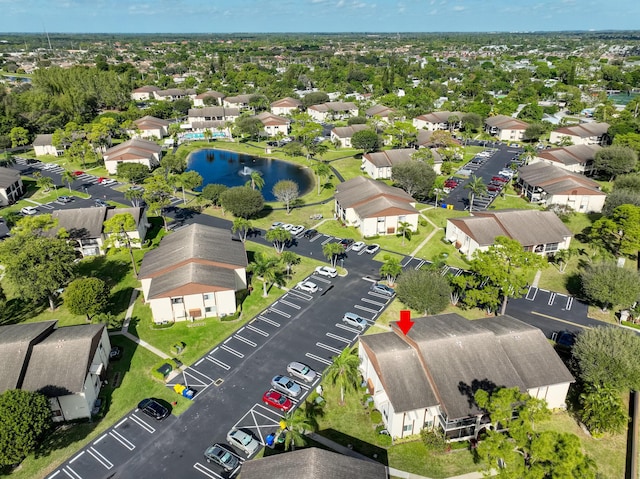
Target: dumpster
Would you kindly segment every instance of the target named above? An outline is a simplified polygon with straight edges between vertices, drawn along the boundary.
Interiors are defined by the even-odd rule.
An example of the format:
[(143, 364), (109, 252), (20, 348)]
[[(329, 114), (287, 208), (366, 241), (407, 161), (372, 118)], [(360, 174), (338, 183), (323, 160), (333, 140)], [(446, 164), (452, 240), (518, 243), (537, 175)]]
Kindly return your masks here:
[(176, 384), (173, 388), (175, 392), (179, 394), (188, 399), (192, 400), (195, 394), (195, 390), (192, 389), (184, 385), (180, 384)]

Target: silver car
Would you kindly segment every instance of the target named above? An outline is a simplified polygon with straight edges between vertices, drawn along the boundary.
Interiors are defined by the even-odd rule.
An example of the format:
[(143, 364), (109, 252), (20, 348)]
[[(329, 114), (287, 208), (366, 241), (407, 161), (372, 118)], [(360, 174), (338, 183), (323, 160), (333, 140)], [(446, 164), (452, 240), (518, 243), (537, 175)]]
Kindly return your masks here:
[(287, 373), (294, 377), (302, 380), (306, 382), (312, 382), (316, 377), (316, 372), (308, 366), (302, 363), (298, 362), (291, 362), (287, 367)]
[(365, 330), (368, 324), (366, 320), (360, 316), (352, 312), (348, 312), (343, 315), (342, 321), (347, 325), (358, 328), (361, 330)]
[(272, 388), (288, 396), (292, 397), (296, 397), (300, 395), (301, 391), (301, 387), (290, 378), (282, 375), (278, 375), (273, 378), (271, 382)]
[(253, 455), (260, 447), (260, 443), (250, 434), (243, 430), (234, 428), (228, 432), (227, 437), (227, 442), (234, 447), (244, 452), (249, 456)]
[(204, 454), (207, 462), (213, 462), (223, 467), (227, 471), (231, 471), (240, 465), (239, 459), (224, 446), (220, 444), (215, 444), (205, 450)]

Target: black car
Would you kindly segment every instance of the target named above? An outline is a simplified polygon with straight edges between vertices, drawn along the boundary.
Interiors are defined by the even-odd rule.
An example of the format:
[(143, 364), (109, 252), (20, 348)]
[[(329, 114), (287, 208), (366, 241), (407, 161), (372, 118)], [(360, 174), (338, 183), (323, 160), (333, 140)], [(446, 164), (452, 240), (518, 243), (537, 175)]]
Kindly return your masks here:
[(340, 240), (340, 244), (346, 249), (354, 243), (354, 240), (349, 238), (345, 238)]
[(123, 353), (123, 349), (119, 346), (113, 346), (110, 351), (109, 355), (109, 359), (112, 360), (117, 360), (121, 358)]
[(303, 237), (305, 238), (309, 238), (310, 239), (314, 237), (318, 234), (318, 231), (315, 229), (308, 229), (303, 233)]
[(157, 420), (162, 420), (168, 417), (169, 413), (168, 409), (160, 404), (156, 399), (152, 398), (145, 398), (138, 404), (138, 408), (145, 414)]

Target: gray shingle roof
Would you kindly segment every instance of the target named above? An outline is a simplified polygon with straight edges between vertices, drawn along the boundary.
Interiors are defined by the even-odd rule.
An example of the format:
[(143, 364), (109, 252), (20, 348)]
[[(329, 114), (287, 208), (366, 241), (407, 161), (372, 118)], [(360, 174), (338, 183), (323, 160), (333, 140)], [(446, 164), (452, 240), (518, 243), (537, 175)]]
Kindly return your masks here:
[(597, 182), (580, 174), (571, 172), (559, 167), (540, 162), (520, 167), (518, 171), (520, 180), (532, 186), (541, 186), (548, 192), (548, 187), (555, 183), (569, 181), (577, 187), (580, 186), (593, 189), (598, 190), (600, 186)]
[(460, 122), (464, 113), (457, 111), (452, 112), (450, 111), (435, 111), (433, 112), (418, 116), (417, 118), (426, 122), (433, 123), (447, 123), (450, 116), (456, 116)]
[(0, 167), (0, 187), (5, 188), (9, 187), (15, 183), (20, 179), (20, 172), (16, 170), (10, 168)]
[(7, 390), (20, 388), (23, 375), (26, 369), (26, 363), (28, 356), (30, 346), (52, 331), (58, 321), (52, 320), (48, 321), (1, 326), (0, 329), (0, 363), (2, 367), (0, 370), (0, 394)]
[(52, 140), (53, 134), (37, 134), (32, 144), (32, 146), (45, 146), (52, 145)]
[(462, 229), (471, 233), (470, 236), (482, 246), (493, 244), (496, 236), (504, 236), (518, 240), (524, 247), (528, 246), (560, 242), (573, 235), (570, 231), (562, 222), (554, 212), (550, 211), (507, 209), (488, 212), (474, 212), (474, 217), (454, 218), (448, 220)]
[(145, 254), (140, 271), (140, 278), (152, 277), (173, 269), (185, 262), (201, 260), (238, 267), (247, 267), (247, 261), (246, 251), (242, 242), (231, 241), (231, 234), (228, 230), (197, 224), (192, 224), (163, 238), (158, 248)]
[(416, 153), (417, 150), (410, 148), (404, 148), (402, 149), (396, 149), (380, 151), (381, 152), (368, 153), (363, 156), (365, 159), (377, 167), (388, 167), (403, 163), (412, 159), (412, 155)]
[(247, 461), (242, 465), (242, 479), (288, 478), (303, 479), (387, 479), (387, 474), (385, 466), (375, 462), (363, 460), (316, 448), (308, 448)]
[(610, 125), (606, 123), (593, 122), (589, 123), (583, 123), (576, 125), (560, 128), (553, 131), (564, 134), (568, 136), (576, 136), (582, 138), (599, 137), (607, 133)]
[(395, 112), (396, 111), (392, 108), (382, 105), (374, 105), (365, 111), (366, 116), (373, 116), (377, 115), (383, 117), (387, 116), (390, 114)]
[(439, 405), (439, 401), (435, 394), (427, 377), (416, 350), (394, 333), (361, 336), (360, 341), (365, 349), (374, 353), (376, 371), (390, 400), (393, 405), (395, 412), (405, 412)]
[(205, 286), (204, 291), (209, 292), (216, 290), (236, 290), (236, 275), (235, 270), (198, 263), (188, 263), (153, 278), (148, 295), (148, 299), (175, 296), (172, 292), (179, 288), (183, 288), (194, 291), (203, 292), (201, 286)]
[(116, 155), (120, 155), (130, 151), (137, 153), (146, 153), (147, 156), (149, 152), (156, 153), (160, 153), (163, 147), (152, 141), (136, 138), (124, 142), (109, 149), (104, 154), (105, 157), (112, 157)]
[(498, 115), (486, 118), (484, 123), (492, 127), (496, 127), (500, 129), (514, 129), (523, 130), (528, 128), (529, 124), (527, 123), (512, 117), (504, 115)]
[(574, 145), (566, 147), (555, 148), (539, 151), (535, 156), (566, 165), (572, 165), (579, 164), (583, 165), (594, 160), (596, 153), (603, 148), (599, 145)]
[(413, 318), (415, 324), (406, 336), (398, 331), (363, 337), (361, 341), (372, 350), (382, 372), (381, 380), (389, 390), (385, 389), (396, 411), (402, 411), (405, 406), (400, 398), (401, 409), (396, 409), (397, 396), (403, 392), (404, 384), (388, 374), (399, 374), (401, 365), (382, 366), (387, 362), (399, 362), (387, 351), (400, 348), (396, 344), (399, 339), (411, 346), (422, 356), (422, 366), (427, 368), (427, 372), (416, 372), (411, 368), (412, 377), (404, 380), (416, 383), (427, 378), (429, 385), (449, 419), (459, 419), (481, 413), (472, 397), (479, 388), (490, 390), (497, 387), (517, 387), (524, 391), (529, 388), (572, 382), (573, 378), (540, 330), (509, 316), (493, 317), (470, 321), (456, 314), (443, 314), (429, 317)]
[(359, 176), (339, 184), (336, 188), (335, 198), (343, 208), (348, 208), (364, 201), (381, 195), (385, 195), (409, 202), (413, 203), (415, 200), (405, 192), (399, 188), (390, 186), (382, 182)]
[(23, 382), (22, 389), (32, 391), (39, 391), (48, 396), (58, 396), (83, 391), (84, 383), (92, 360), (101, 338), (105, 325), (99, 324), (69, 326), (56, 329), (42, 341), (34, 345)]
[(351, 138), (354, 133), (365, 130), (370, 129), (369, 125), (363, 124), (356, 124), (351, 126), (341, 127), (337, 127), (333, 128), (332, 133), (333, 133), (340, 138)]
[(317, 111), (324, 112), (330, 112), (328, 111), (337, 112), (353, 110), (357, 110), (357, 106), (351, 102), (328, 102), (324, 103), (310, 106), (309, 109), (313, 109)]
[(56, 210), (52, 213), (52, 217), (58, 219), (58, 228), (65, 228), (69, 234), (70, 238), (75, 239), (99, 238), (102, 235), (103, 225), (107, 211), (107, 207), (90, 207), (86, 208), (80, 208)]

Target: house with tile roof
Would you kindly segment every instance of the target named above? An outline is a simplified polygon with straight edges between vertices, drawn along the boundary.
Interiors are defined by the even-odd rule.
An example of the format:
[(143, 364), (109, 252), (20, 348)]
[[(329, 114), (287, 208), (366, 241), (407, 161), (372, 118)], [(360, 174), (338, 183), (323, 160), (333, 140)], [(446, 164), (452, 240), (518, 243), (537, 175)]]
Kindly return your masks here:
[(265, 111), (255, 116), (263, 123), (263, 129), (267, 136), (273, 137), (279, 134), (284, 135), (288, 135), (291, 121), (287, 118), (270, 113), (270, 112)]
[(10, 389), (18, 389), (42, 393), (49, 398), (54, 420), (56, 422), (90, 418), (93, 406), (99, 394), (106, 372), (111, 347), (106, 327), (102, 324), (93, 324), (59, 327), (56, 320), (39, 322), (0, 326), (0, 360), (3, 365), (0, 375), (0, 393)]
[(392, 176), (392, 167), (396, 165), (410, 161), (417, 150), (413, 148), (403, 148), (401, 149), (393, 149), (370, 153), (365, 153), (362, 157), (362, 170), (366, 173), (373, 179), (390, 179)]
[(135, 101), (144, 101), (155, 98), (154, 93), (161, 90), (158, 86), (147, 85), (134, 89), (131, 94), (131, 99)]
[(130, 132), (135, 138), (154, 138), (161, 139), (168, 136), (168, 128), (170, 123), (168, 121), (148, 115), (134, 121), (133, 122), (137, 129), (137, 131)]
[[(463, 113), (458, 111), (450, 112), (452, 111), (436, 111), (415, 117), (412, 122), (414, 127), (418, 129), (424, 129), (430, 131), (444, 130), (451, 131), (459, 129), (461, 126)], [(455, 119), (456, 120), (451, 122), (449, 121)]]
[(485, 119), (484, 130), (489, 134), (496, 137), (501, 141), (523, 141), (525, 130), (529, 127), (528, 123), (506, 115), (498, 115)]
[(275, 101), (270, 104), (271, 113), (275, 115), (290, 115), (295, 112), (301, 110), (302, 106), (302, 102), (300, 100), (289, 97), (286, 97), (279, 100)]
[(336, 127), (331, 130), (330, 137), (331, 142), (335, 144), (340, 144), (341, 147), (346, 148), (352, 148), (351, 140), (352, 136), (357, 132), (372, 128), (368, 125), (364, 124), (355, 124), (350, 126), (340, 127)]
[(223, 106), (226, 108), (235, 108), (241, 111), (246, 110), (251, 108), (250, 105), (251, 98), (255, 96), (254, 94), (243, 94), (241, 95), (226, 97), (223, 100)]
[(140, 270), (139, 276), (145, 301), (151, 308), (154, 322), (161, 323), (230, 315), (236, 312), (236, 293), (247, 288), (246, 268), (248, 263), (243, 242), (233, 241), (229, 230), (197, 224), (192, 224), (164, 237), (157, 248), (145, 254)]
[(360, 370), (377, 409), (381, 411), (384, 423), (392, 437), (399, 438), (417, 434), (423, 429), (437, 429), (443, 431), (448, 440), (455, 441), (475, 438), (489, 425), (489, 416), (474, 401), (474, 393), (481, 388), (490, 392), (500, 388), (517, 388), (533, 397), (545, 400), (550, 409), (564, 408), (568, 389), (574, 379), (543, 333), (538, 329), (510, 316), (489, 317), (471, 321), (455, 313), (413, 318), (414, 325), (405, 336), (393, 322), (391, 332), (361, 336), (359, 342)]
[(242, 479), (261, 479), (273, 477), (304, 479), (388, 479), (387, 471), (385, 465), (372, 461), (368, 461), (313, 447), (309, 447), (271, 456), (245, 461), (242, 466)]
[(214, 103), (219, 106), (222, 106), (225, 94), (216, 91), (211, 90), (198, 94), (193, 101), (194, 107), (204, 107)]
[(159, 165), (162, 154), (162, 147), (155, 142), (143, 139), (134, 138), (105, 150), (103, 157), (107, 171), (111, 174), (117, 174), (117, 165), (123, 163), (139, 163), (145, 165), (151, 170)]
[(26, 192), (19, 171), (10, 168), (0, 167), (0, 206), (5, 206), (13, 204)]
[(378, 118), (381, 122), (388, 123), (392, 123), (393, 119), (397, 114), (397, 112), (395, 109), (381, 105), (374, 105), (366, 110), (365, 113), (366, 118)]
[(309, 106), (307, 109), (307, 113), (311, 116), (314, 121), (322, 123), (331, 120), (340, 120), (358, 116), (358, 108), (353, 102), (344, 102), (335, 101)]
[(532, 164), (541, 162), (558, 167), (571, 172), (587, 175), (593, 174), (595, 170), (594, 168), (595, 154), (603, 148), (599, 145), (595, 144), (588, 145), (580, 144), (564, 147), (538, 150), (528, 163)]
[(574, 145), (600, 145), (605, 144), (608, 140), (607, 132), (610, 126), (608, 123), (600, 122), (591, 122), (589, 123), (583, 123), (576, 125), (558, 128), (550, 133), (550, 143), (554, 143), (559, 144), (569, 140)]
[(334, 196), (335, 200), (335, 216), (348, 225), (356, 226), (364, 238), (379, 235), (391, 235), (396, 234), (400, 223), (404, 222), (409, 223), (411, 231), (417, 231), (419, 213), (415, 207), (416, 201), (400, 188), (390, 186), (382, 182), (359, 176), (338, 185)]
[[(104, 222), (117, 214), (129, 214), (134, 218), (135, 228), (126, 232), (132, 247), (141, 248), (150, 225), (144, 207), (119, 208), (95, 207), (88, 207), (84, 208), (60, 209), (52, 212), (52, 218), (58, 220), (58, 226), (54, 230), (50, 230), (50, 234), (54, 235), (63, 227), (69, 239), (83, 257), (105, 254), (105, 243), (112, 234), (104, 232)], [(117, 242), (114, 246), (118, 248)]]
[(582, 213), (598, 213), (602, 211), (607, 196), (600, 188), (599, 183), (583, 175), (571, 172), (553, 165), (537, 162), (518, 168), (517, 186), (521, 189), (521, 194), (532, 202), (536, 202), (545, 205), (555, 204), (569, 207), (574, 211)]
[(552, 255), (561, 250), (568, 249), (573, 235), (555, 213), (550, 211), (514, 209), (487, 211), (475, 211), (474, 216), (447, 219), (445, 238), (455, 246), (464, 255), (471, 259), (476, 250), (485, 251), (495, 243), (496, 237), (501, 236), (517, 240), (523, 247), (525, 251), (531, 251), (544, 256)]

